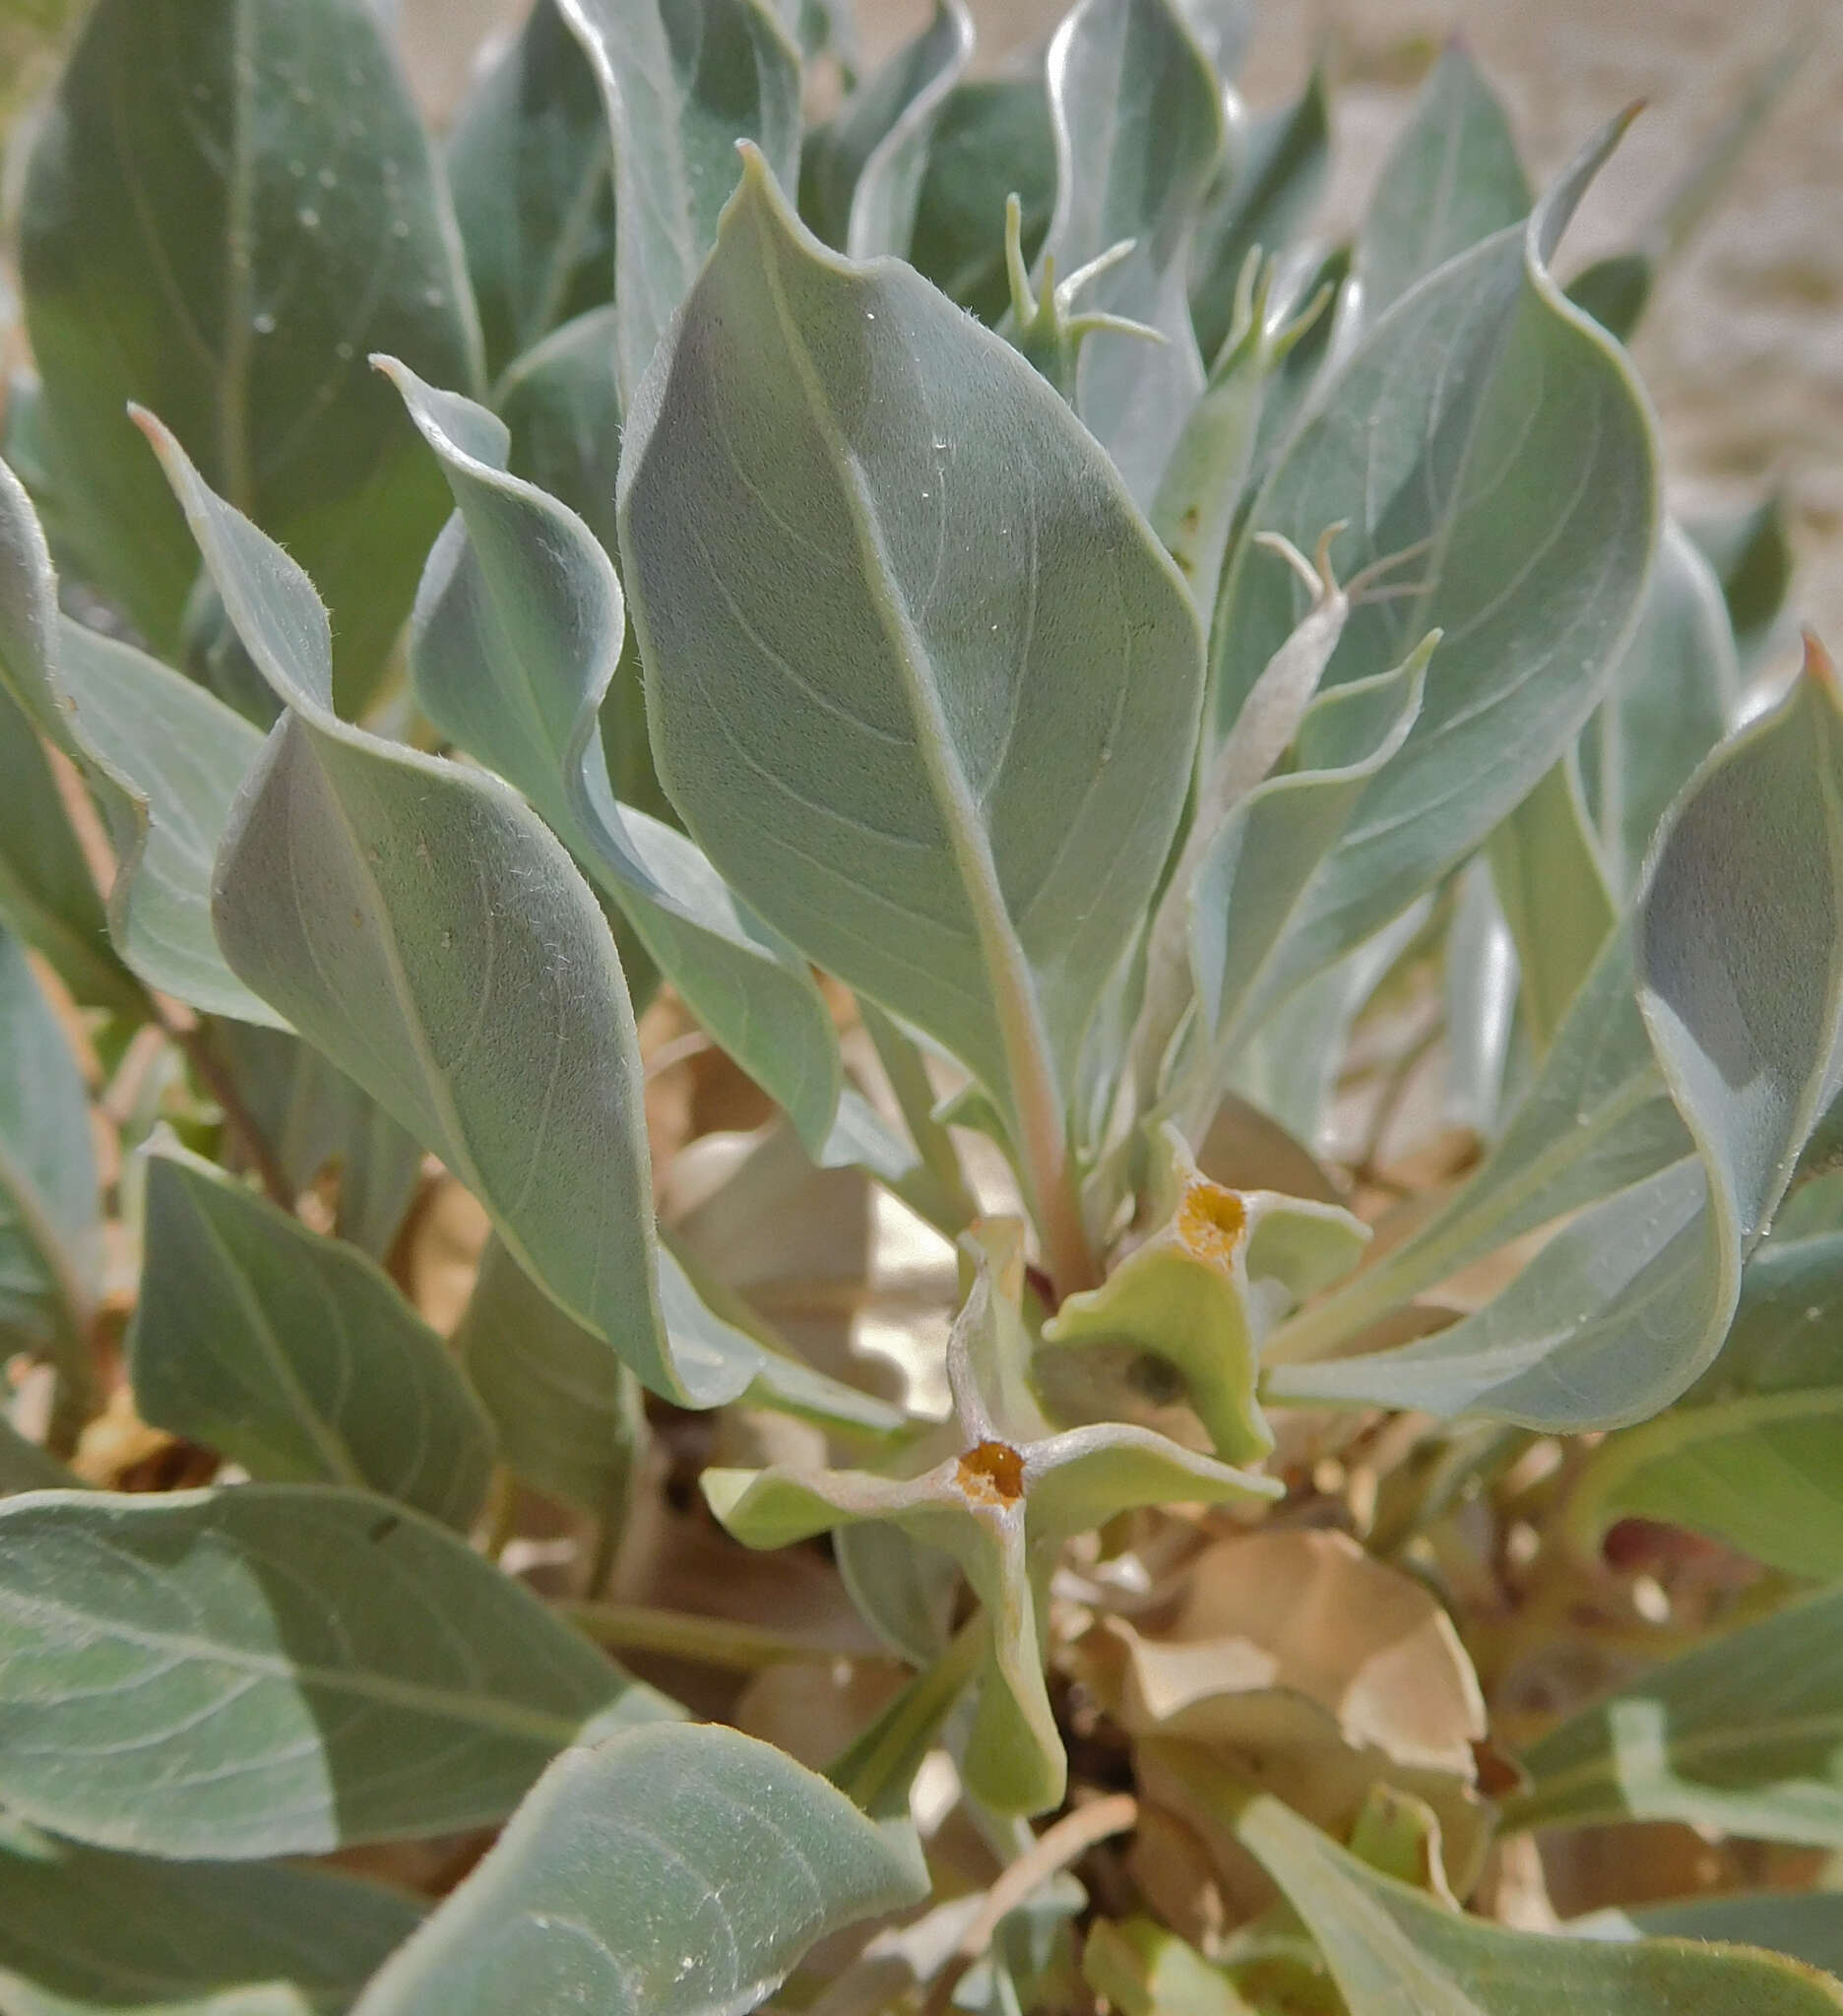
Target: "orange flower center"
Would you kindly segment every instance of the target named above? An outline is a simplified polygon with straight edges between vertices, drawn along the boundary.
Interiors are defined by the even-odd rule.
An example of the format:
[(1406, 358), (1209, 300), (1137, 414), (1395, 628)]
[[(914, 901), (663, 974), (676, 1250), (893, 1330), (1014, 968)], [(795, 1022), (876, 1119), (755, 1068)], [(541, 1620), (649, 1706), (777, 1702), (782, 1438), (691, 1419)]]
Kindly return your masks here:
[(984, 1440), (960, 1457), (957, 1469), (957, 1481), (964, 1495), (971, 1501), (999, 1506), (1013, 1505), (1023, 1496), (1024, 1461), (1018, 1450), (998, 1440)]
[(1201, 1182), (1190, 1186), (1178, 1208), (1176, 1223), (1182, 1243), (1194, 1256), (1227, 1266), (1246, 1224), (1246, 1213), (1239, 1195), (1215, 1183)]

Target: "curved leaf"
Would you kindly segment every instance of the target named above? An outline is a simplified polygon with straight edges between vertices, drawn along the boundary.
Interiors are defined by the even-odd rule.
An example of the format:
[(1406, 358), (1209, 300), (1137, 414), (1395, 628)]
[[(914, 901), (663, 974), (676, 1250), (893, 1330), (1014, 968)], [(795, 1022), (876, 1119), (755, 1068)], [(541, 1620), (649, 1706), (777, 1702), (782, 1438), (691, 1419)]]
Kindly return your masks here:
[(32, 158), (20, 230), (25, 308), (43, 390), (53, 484), (91, 577), (123, 598), (156, 650), (175, 649), (196, 563), (180, 515), (120, 415), (130, 401), (160, 410), (222, 489), (314, 571), (336, 611), (341, 692), (367, 692), (409, 608), (421, 556), (441, 518), (441, 493), (386, 394), (364, 371), (365, 352), (388, 346), (441, 381), (470, 384), (478, 378), (478, 338), (447, 199), (425, 135), (371, 10), (359, 0), (104, 0), (92, 11)]
[(1277, 1371), (1273, 1390), (1297, 1397), (1365, 1399), (1450, 1415), (1468, 1411), (1550, 1430), (1621, 1425), (1657, 1413), (1697, 1377), (1719, 1349), (1736, 1307), (1742, 1263), (1783, 1196), (1805, 1143), (1837, 1089), (1843, 1014), (1843, 694), (1814, 645), (1809, 670), (1787, 703), (1716, 751), (1689, 786), (1654, 860), (1634, 927), (1639, 1003), (1664, 1079), (1696, 1152), (1601, 1204), (1555, 1238), (1493, 1303), (1433, 1338), (1365, 1358)]
[(605, 1728), (677, 1715), (672, 1704), (625, 1675), (444, 1527), (370, 1494), (323, 1487), (251, 1484), (139, 1497), (44, 1490), (0, 1503), (0, 1610), (10, 1654), (0, 1673), (0, 1796), (15, 1813), (78, 1841), (162, 1857), (238, 1858), (320, 1853), (349, 1843), (458, 1830), (502, 1818), (551, 1757), (593, 1724)]
[(615, 233), (610, 144), (597, 74), (553, 0), (536, 0), (520, 32), (476, 85), (457, 116), (446, 150), (446, 162), (467, 267), (480, 321), (487, 376), (492, 379), (557, 327), (610, 299), (613, 285)]
[[(1369, 784), (1341, 841), (1320, 869), (1293, 934), (1300, 968), (1310, 973), (1359, 942), (1471, 851), (1511, 811), (1573, 739), (1605, 686), (1637, 619), (1655, 536), (1657, 477), (1648, 412), (1621, 352), (1559, 296), (1547, 264), (1577, 200), (1621, 130), (1616, 125), (1592, 145), (1521, 227), (1497, 233), (1408, 292), (1325, 383), (1262, 487), (1248, 526), (1309, 549), (1339, 520), (1353, 521), (1337, 558), (1346, 568), (1393, 558), (1406, 594), (1355, 608), (1326, 676), (1335, 684), (1372, 675), (1400, 662), (1410, 644), (1436, 626), (1443, 634), (1420, 715), (1403, 748)], [(1231, 561), (1213, 632), (1211, 738), (1225, 737), (1261, 669), (1299, 621), (1301, 587), (1247, 536)]]
[(1734, 1942), (1779, 1951), (1835, 1975), (1843, 1975), (1843, 1915), (1835, 1892), (1758, 1891), (1716, 1895), (1622, 1911), (1604, 1911), (1571, 1922), (1572, 1931), (1596, 1937), (1667, 1937)]
[(840, 1792), (773, 1747), (722, 1727), (629, 1731), (591, 1748), (572, 1749), (550, 1767), (481, 1864), (386, 1965), (357, 2005), (353, 2016), (408, 2016), (438, 2007), (449, 2016), (494, 2016), (514, 2005), (526, 2016), (558, 2016), (592, 2007), (607, 2016), (740, 2016), (770, 1995), (811, 1943), (853, 1922), (915, 1901), (920, 1888), (910, 1864)]
[(939, 0), (930, 23), (854, 92), (830, 122), (807, 137), (800, 167), (800, 206), (819, 236), (858, 260), (883, 255), (908, 256), (936, 119), (972, 54), (975, 28), (962, 0)]
[(147, 1160), (146, 1265), (127, 1351), (138, 1411), (147, 1421), (222, 1451), (260, 1480), (328, 1482), (369, 1488), (465, 1530), (483, 1499), (493, 1450), (489, 1423), (440, 1338), (417, 1317), (379, 1269), (355, 1250), (321, 1236), (264, 1200), (223, 1179), (212, 1166), (170, 1144), (153, 1147)]
[(1354, 267), (1365, 323), (1372, 323), (1417, 282), (1482, 240), (1525, 218), (1531, 201), (1506, 115), (1463, 44), (1456, 37), (1448, 41), (1422, 90), (1408, 124), (1386, 158), (1356, 244)]
[(633, 1485), (646, 1430), (638, 1384), (625, 1365), (537, 1288), (496, 1239), (483, 1255), (473, 1292), (454, 1339), (454, 1348), (497, 1429), (503, 1462), (532, 1484), (606, 1520), (620, 1519)]
[(1837, 1326), (1843, 1319), (1843, 1236), (1831, 1235), (1761, 1247), (1744, 1272), (1736, 1317), (1716, 1360), (1677, 1406), (1659, 1418), (1611, 1438), (1593, 1453), (1570, 1501), (1569, 1526), (1590, 1545), (1613, 1519), (1629, 1514), (1674, 1523), (1716, 1538), (1789, 1573), (1827, 1581), (1843, 1575), (1843, 1387), (1838, 1380)]
[(66, 1037), (17, 941), (0, 932), (0, 1337), (6, 1350), (48, 1354), (81, 1389), (89, 1386), (89, 1329), (101, 1285), (101, 1229), (87, 1090)]
[(1675, 1819), (1755, 1839), (1843, 1847), (1843, 1673), (1835, 1655), (1843, 1625), (1843, 1591), (1833, 1590), (1669, 1662), (1573, 1717), (1521, 1754), (1529, 1784), (1506, 1801), (1502, 1818), (1509, 1829), (1622, 1819)]
[(1689, 775), (1727, 731), (1738, 711), (1741, 681), (1732, 630), (1715, 577), (1675, 521), (1666, 524), (1640, 623), (1615, 671), (1609, 692), (1583, 732), (1579, 749), (1585, 795), (1602, 858), (1617, 892), (1631, 892), (1665, 813)]
[(758, 1346), (711, 1318), (657, 1250), (633, 1012), (604, 918), (567, 854), (521, 799), (498, 780), (371, 736), (333, 716), (326, 610), (289, 557), (206, 486), (171, 437), (143, 414), (247, 649), (287, 707), (235, 809), (217, 861), (213, 916), (229, 963), (477, 1194), (505, 1243), (565, 1310), (611, 1344), (649, 1386), (684, 1403), (709, 1406), (741, 1393), (764, 1360)]
[(0, 1839), (0, 1997), (16, 2016), (90, 2016), (154, 2008), (161, 2016), (328, 2016), (347, 2007), (371, 1974), (422, 1920), (419, 1904), (397, 1891), (331, 1873), (280, 1864), (172, 1863), (120, 1856), (64, 1843), (15, 1824)]
[(1127, 239), (1132, 250), (1082, 287), (1080, 311), (1123, 315), (1159, 332), (1161, 345), (1121, 331), (1097, 330), (1082, 343), (1073, 404), (1087, 426), (1109, 451), (1136, 501), (1149, 507), (1185, 420), (1204, 388), (1204, 363), (1189, 319), (1187, 273), (1192, 237), (1205, 192), (1225, 147), (1224, 115), (1219, 82), (1173, 0), (1081, 0), (1049, 45), (1048, 76), (1056, 151), (1057, 202), (1041, 258), (1065, 279)]
[(1025, 361), (902, 266), (848, 266), (811, 240), (787, 211), (757, 158), (680, 327), (631, 416), (622, 468), (622, 543), (662, 778), (714, 862), (743, 898), (822, 965), (953, 1049), (1019, 1114), (1042, 1223), (1054, 1227), (1063, 1161), (1063, 1088), (1102, 986), (1143, 913), (1184, 791), (1197, 694), (1197, 632), (1181, 587), (1092, 439)]
[(31, 720), (0, 678), (0, 919), (48, 961), (79, 1003), (136, 1013), (141, 1004), (140, 990), (111, 951), (101, 897), (69, 814), (56, 774)]
[[(747, 139), (760, 149), (785, 187), (796, 182), (800, 129), (800, 58), (777, 17), (757, 0), (556, 0), (596, 69), (613, 141), (617, 232), (614, 290), (619, 383), (623, 405), (630, 408), (642, 374), (688, 293), (716, 239), (720, 213), (737, 181), (736, 143)], [(423, 372), (435, 383), (458, 383), (455, 373)]]
[(1014, 79), (981, 79), (960, 84), (946, 96), (934, 118), (907, 256), (915, 268), (956, 301), (989, 324), (999, 322), (1010, 302), (1004, 246), (1004, 199), (1011, 193), (1020, 196), (1022, 255), (1034, 262), (1047, 231), (1055, 197), (1056, 177), (1053, 134), (1047, 92), (1040, 77)]
[(1259, 1859), (1311, 1932), (1352, 2016), (1544, 2016), (1561, 2006), (1581, 2016), (1677, 2016), (1677, 2012), (1746, 2009), (1753, 2016), (1819, 2016), (1843, 2008), (1843, 1986), (1814, 1971), (1766, 1953), (1672, 1940), (1643, 1940), (1624, 1944), (1515, 1931), (1454, 1911), (1422, 1891), (1368, 1867), (1273, 1797), (1240, 1788), (1206, 1752), (1170, 1744), (1170, 1757), (1189, 1776), (1189, 1798)]
[(202, 687), (127, 645), (83, 628), (57, 614), (57, 586), (44, 536), (23, 485), (0, 462), (0, 673), (41, 733), (81, 764), (109, 820), (118, 859), (106, 910), (115, 949), (138, 978), (206, 1012), (273, 1024), (279, 1019), (230, 973), (216, 945), (209, 916), (210, 865), (230, 802), (262, 745), (257, 729)]
[(484, 410), (426, 387), (399, 367), (390, 372), (442, 467), (460, 511), (431, 559), (415, 616), (412, 656), (418, 696), (435, 723), (520, 788), (626, 914), (648, 952), (707, 1030), (787, 1111), (808, 1147), (819, 1148), (831, 1129), (843, 1081), (835, 1025), (802, 958), (736, 902), (691, 840), (612, 797), (600, 717), (620, 662), (626, 615), (613, 565), (580, 520), (531, 485), (504, 473), (504, 431)]

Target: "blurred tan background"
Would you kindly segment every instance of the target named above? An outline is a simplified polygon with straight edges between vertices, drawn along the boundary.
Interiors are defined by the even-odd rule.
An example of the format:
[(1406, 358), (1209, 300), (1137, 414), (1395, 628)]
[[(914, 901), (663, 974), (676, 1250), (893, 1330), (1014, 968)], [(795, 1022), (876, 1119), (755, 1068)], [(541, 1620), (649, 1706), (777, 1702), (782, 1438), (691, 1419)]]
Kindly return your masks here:
[[(1532, 175), (1546, 178), (1601, 121), (1636, 97), (1649, 105), (1600, 181), (1564, 249), (1563, 273), (1619, 240), (1622, 221), (1642, 219), (1742, 94), (1750, 75), (1802, 30), (1817, 31), (1810, 55), (1733, 179), (1726, 197), (1650, 309), (1636, 350), (1660, 411), (1674, 495), (1691, 512), (1749, 502), (1776, 483), (1791, 502), (1801, 556), (1798, 604), (1843, 654), (1843, 8), (1832, 0), (1267, 0), (1240, 86), (1255, 111), (1280, 103), (1300, 89), (1314, 49), (1328, 46), (1336, 82), (1334, 165), (1321, 216), (1327, 227), (1354, 220), (1373, 173), (1442, 37), (1459, 31), (1509, 103)], [(463, 90), (481, 40), (523, 13), (523, 0), (398, 0), (413, 75), (437, 119)], [(1048, 35), (1062, 0), (974, 0), (984, 68), (997, 67)], [(859, 8), (865, 64), (872, 64), (927, 19), (932, 0), (869, 0)]]

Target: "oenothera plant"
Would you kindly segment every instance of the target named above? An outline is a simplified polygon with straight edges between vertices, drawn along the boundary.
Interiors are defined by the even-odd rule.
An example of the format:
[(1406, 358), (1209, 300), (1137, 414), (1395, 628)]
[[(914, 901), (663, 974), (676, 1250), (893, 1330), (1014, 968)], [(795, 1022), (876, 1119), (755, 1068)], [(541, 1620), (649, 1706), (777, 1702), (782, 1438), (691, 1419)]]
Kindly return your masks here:
[[(1229, 82), (1248, 28), (1234, 0), (1080, 0), (1038, 62), (978, 79), (962, 0), (862, 78), (843, 20), (803, 0), (540, 0), (437, 145), (362, 0), (94, 0), (48, 100), (17, 130), (19, 340), (0, 498), (0, 1314), (13, 1379), (0, 1469), (0, 2003), (9, 2011), (826, 2011), (1812, 2012), (1843, 2007), (1824, 1850), (1843, 1846), (1843, 696), (1819, 647), (1783, 662), (1784, 536), (1774, 512), (1689, 527), (1665, 512), (1650, 415), (1621, 344), (1713, 170), (1568, 295), (1555, 264), (1616, 124), (1533, 200), (1500, 107), (1457, 47), (1438, 58), (1351, 244), (1305, 238), (1328, 143), (1326, 83), (1251, 121)], [(1620, 1888), (1579, 1830), (1684, 1821), (1725, 1846)], [(1771, 95), (1765, 79), (1716, 151), (1729, 158)]]

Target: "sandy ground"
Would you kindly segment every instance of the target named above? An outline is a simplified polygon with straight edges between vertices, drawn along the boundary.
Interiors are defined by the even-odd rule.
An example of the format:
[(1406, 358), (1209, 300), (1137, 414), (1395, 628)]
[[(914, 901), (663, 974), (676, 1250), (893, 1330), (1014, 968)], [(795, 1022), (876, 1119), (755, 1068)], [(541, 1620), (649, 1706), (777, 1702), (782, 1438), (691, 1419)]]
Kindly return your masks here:
[[(1830, 0), (1268, 0), (1241, 85), (1256, 110), (1296, 92), (1314, 49), (1328, 44), (1338, 78), (1336, 158), (1322, 213), (1327, 228), (1355, 220), (1376, 163), (1404, 116), (1416, 82), (1443, 36), (1461, 32), (1509, 100), (1531, 170), (1550, 174), (1587, 133), (1635, 97), (1649, 104), (1584, 209), (1564, 254), (1564, 269), (1617, 242), (1629, 220), (1644, 215), (1722, 118), (1752, 73), (1802, 29), (1815, 28), (1817, 39), (1727, 195), (1653, 305), (1637, 349), (1659, 409), (1674, 493), (1691, 511), (1748, 502), (1778, 484), (1791, 502), (1802, 560), (1797, 595), (1802, 613), (1843, 648), (1843, 11)], [(437, 118), (463, 89), (479, 40), (520, 11), (507, 0), (399, 0), (413, 70)], [(1026, 51), (1052, 27), (1061, 0), (975, 0), (985, 68)], [(872, 61), (924, 21), (930, 0), (878, 0), (863, 12), (866, 56)]]

